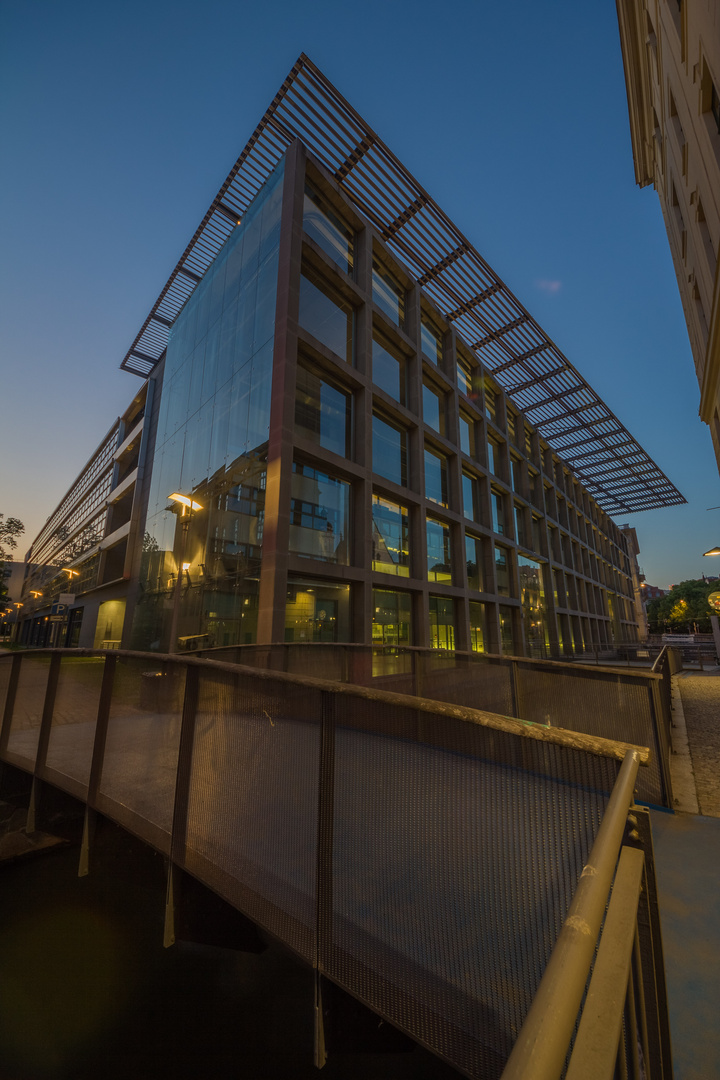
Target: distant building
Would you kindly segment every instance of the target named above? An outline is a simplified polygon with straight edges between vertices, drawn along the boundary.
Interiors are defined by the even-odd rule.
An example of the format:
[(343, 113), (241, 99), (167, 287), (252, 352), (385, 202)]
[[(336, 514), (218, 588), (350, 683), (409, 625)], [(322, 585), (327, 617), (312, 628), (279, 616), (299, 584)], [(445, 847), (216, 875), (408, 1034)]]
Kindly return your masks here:
[(645, 603), (649, 602), (650, 600), (659, 599), (667, 595), (668, 591), (647, 583), (643, 582), (641, 586), (643, 597)]
[(644, 581), (644, 576), (640, 570), (637, 559), (640, 549), (636, 529), (628, 525), (622, 525), (621, 530), (627, 538), (628, 548), (632, 555), (630, 560), (634, 610), (640, 636), (642, 640), (647, 637), (648, 628), (645, 604), (646, 600), (643, 587)]
[(629, 108), (631, 138), (636, 180), (641, 187), (652, 183), (658, 193), (670, 244), (700, 389), (700, 417), (710, 428), (717, 461), (720, 469), (720, 278), (718, 274), (718, 254), (720, 247), (720, 4), (706, 0), (616, 0)]
[[(436, 204), (305, 57), (299, 61), (213, 203), (122, 364), (145, 381), (33, 543), (24, 596), (22, 639), (29, 644), (61, 644), (164, 651), (210, 645), (296, 641), (350, 642), (560, 656), (638, 639), (636, 538), (618, 528), (609, 514), (675, 504), (685, 500)], [(69, 594), (67, 624), (50, 622), (50, 604)]]

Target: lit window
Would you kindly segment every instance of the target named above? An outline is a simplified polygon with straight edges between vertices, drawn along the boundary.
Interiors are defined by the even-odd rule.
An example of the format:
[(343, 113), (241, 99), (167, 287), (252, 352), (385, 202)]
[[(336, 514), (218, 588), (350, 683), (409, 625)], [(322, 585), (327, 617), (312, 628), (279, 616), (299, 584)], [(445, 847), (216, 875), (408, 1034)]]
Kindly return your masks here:
[(455, 640), (454, 635), (455, 627), (454, 602), (451, 598), (434, 596), (429, 596), (429, 617), (432, 648), (451, 650), (455, 649)]
[(397, 591), (373, 589), (373, 600), (372, 642), (376, 645), (395, 647), (411, 645), (412, 641), (411, 624), (411, 596), (407, 593)]
[(485, 652), (487, 637), (485, 604), (478, 602), (471, 601), (469, 604), (470, 626), (470, 642), (472, 651), (481, 652)]

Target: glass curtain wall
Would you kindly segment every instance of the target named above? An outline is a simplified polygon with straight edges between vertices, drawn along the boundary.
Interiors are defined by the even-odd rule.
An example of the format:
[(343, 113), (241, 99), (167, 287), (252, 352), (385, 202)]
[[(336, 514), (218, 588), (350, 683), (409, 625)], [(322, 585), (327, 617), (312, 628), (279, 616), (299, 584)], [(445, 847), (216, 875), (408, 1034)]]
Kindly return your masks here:
[[(179, 605), (176, 648), (253, 642), (256, 638), (259, 579), (262, 550), (276, 296), (284, 163), (280, 163), (231, 235), (174, 322), (169, 335), (140, 576), (140, 590), (133, 625), (133, 648), (168, 650), (173, 607)], [(192, 507), (168, 499), (174, 493), (183, 494)]]

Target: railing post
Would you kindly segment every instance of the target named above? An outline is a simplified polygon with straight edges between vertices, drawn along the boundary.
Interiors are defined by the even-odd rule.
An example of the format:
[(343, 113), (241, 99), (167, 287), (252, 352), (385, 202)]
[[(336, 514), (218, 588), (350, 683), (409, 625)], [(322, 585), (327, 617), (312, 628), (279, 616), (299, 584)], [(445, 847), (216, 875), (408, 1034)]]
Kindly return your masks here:
[(101, 687), (97, 713), (95, 734), (89, 780), (78, 872), (79, 877), (88, 876), (90, 867), (90, 850), (94, 834), (95, 820), (95, 810), (102, 773), (117, 659), (109, 652), (105, 657)]
[(181, 861), (184, 865), (186, 850), (189, 798), (195, 725), (199, 695), (199, 669), (191, 663), (186, 666), (185, 685), (176, 775), (175, 792), (168, 873), (163, 944), (166, 948), (175, 943), (173, 880), (172, 868), (174, 862)]
[(520, 718), (517, 679), (517, 664), (515, 660), (510, 660), (510, 681), (511, 701), (512, 715), (517, 718)]
[(51, 655), (42, 714), (40, 725), (26, 825), (26, 833), (34, 833), (37, 828), (37, 814), (42, 791), (42, 781), (41, 774), (46, 761), (61, 661), (61, 654), (54, 651)]
[(332, 874), (335, 749), (335, 695), (327, 691), (321, 691), (321, 712), (318, 813), (317, 863), (316, 886), (316, 945), (314, 1021), (314, 1060), (316, 1068), (322, 1068), (326, 1060), (321, 990), (321, 973), (328, 966), (332, 945), (332, 922), (333, 888)]
[(21, 665), (24, 654), (18, 653), (13, 656), (10, 676), (6, 696), (2, 727), (0, 734), (0, 754), (7, 749), (11, 727), (20, 675)]

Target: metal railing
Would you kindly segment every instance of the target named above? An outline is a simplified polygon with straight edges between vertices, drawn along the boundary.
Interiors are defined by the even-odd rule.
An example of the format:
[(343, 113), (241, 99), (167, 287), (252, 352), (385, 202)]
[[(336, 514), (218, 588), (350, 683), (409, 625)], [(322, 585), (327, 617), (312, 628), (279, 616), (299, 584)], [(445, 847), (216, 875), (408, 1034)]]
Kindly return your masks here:
[(197, 655), (251, 665), (261, 669), (311, 675), (481, 709), (550, 726), (650, 747), (653, 759), (639, 779), (638, 799), (651, 805), (673, 807), (673, 798), (670, 768), (671, 736), (670, 679), (665, 670), (610, 667), (477, 653), (450, 652), (425, 648), (324, 643), (280, 643), (271, 645), (245, 645), (201, 650)]
[[(533, 1001), (557, 966), (556, 953), (579, 952), (572, 969), (589, 968), (600, 921), (587, 918), (588, 902), (596, 912), (617, 864), (612, 896), (623, 891), (630, 847), (644, 857), (646, 887), (639, 902), (635, 996), (639, 994), (645, 1076), (669, 1076), (667, 1018), (650, 837), (640, 809), (627, 818), (639, 763), (648, 766), (648, 749), (448, 704), (341, 683), (199, 659), (118, 651), (50, 650), (0, 657), (0, 761), (32, 775), (29, 829), (47, 788), (58, 788), (86, 804), (80, 871), (86, 873), (91, 863), (93, 819), (99, 813), (112, 819), (169, 857), (166, 943), (173, 942), (173, 873), (186, 870), (329, 979), (471, 1078), (500, 1077), (518, 1038), (534, 1020)], [(571, 1018), (564, 1054), (568, 1052), (580, 1001), (568, 992), (562, 1006)], [(316, 1011), (316, 1063), (323, 1064), (322, 1009)]]

